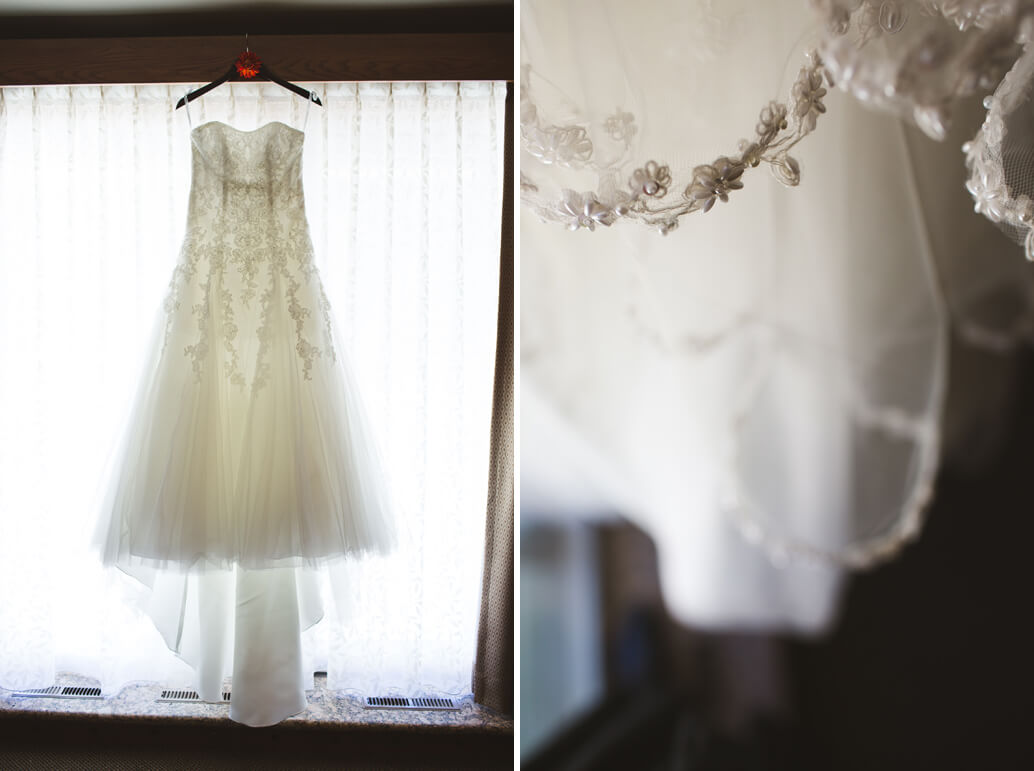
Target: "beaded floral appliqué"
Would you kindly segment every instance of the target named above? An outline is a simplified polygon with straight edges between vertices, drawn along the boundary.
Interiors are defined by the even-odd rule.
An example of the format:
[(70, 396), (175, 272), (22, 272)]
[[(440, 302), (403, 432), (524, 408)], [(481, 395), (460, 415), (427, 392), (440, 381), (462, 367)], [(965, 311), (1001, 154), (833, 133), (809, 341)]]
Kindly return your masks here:
[[(591, 191), (562, 190), (560, 201), (544, 198), (533, 177), (521, 171), (521, 202), (545, 220), (561, 223), (572, 230), (594, 230), (597, 225), (610, 226), (619, 221), (636, 221), (655, 228), (664, 235), (677, 227), (681, 217), (696, 211), (707, 212), (745, 185), (743, 179), (746, 170), (766, 163), (779, 181), (792, 187), (800, 182), (800, 163), (788, 152), (816, 127), (818, 117), (825, 112), (826, 84), (831, 82), (819, 55), (812, 51), (791, 88), (789, 104), (773, 101), (761, 109), (753, 138), (741, 141), (736, 153), (717, 157), (714, 161), (694, 167), (688, 179), (678, 183), (668, 165), (652, 159), (635, 169), (625, 183), (616, 183), (617, 170), (626, 159), (605, 163), (596, 161), (587, 126), (549, 124), (540, 114), (528, 90), (530, 68), (526, 67), (521, 90), (521, 148), (542, 165), (596, 169), (600, 185)], [(633, 115), (619, 108), (602, 123), (607, 136), (629, 148), (637, 130)]]
[[(911, 118), (919, 128), (934, 139), (945, 139), (957, 100), (983, 94), (986, 117), (976, 136), (962, 147), (969, 176), (966, 186), (974, 201), (974, 209), (1023, 245), (1028, 259), (1034, 260), (1034, 205), (1028, 196), (1012, 190), (1007, 181), (1004, 159), (1007, 121), (1015, 111), (1025, 108), (1034, 79), (1034, 0), (812, 0), (813, 5), (827, 23), (827, 35), (820, 48), (837, 84), (861, 101)], [(888, 44), (878, 47), (867, 44), (882, 36)], [(887, 38), (907, 28), (909, 35)]]
[[(175, 336), (199, 383), (213, 366), (235, 386), (260, 390), (270, 377), (269, 355), (274, 345), (289, 344), (305, 379), (311, 379), (315, 362), (323, 356), (332, 364), (335, 360), (329, 305), (316, 268), (304, 208), (300, 167), (301, 134), (281, 123), (270, 123), (252, 132), (243, 132), (215, 121), (195, 129), (193, 174), (186, 238), (163, 305), (166, 316), (164, 353)], [(277, 320), (282, 312), (290, 324)]]

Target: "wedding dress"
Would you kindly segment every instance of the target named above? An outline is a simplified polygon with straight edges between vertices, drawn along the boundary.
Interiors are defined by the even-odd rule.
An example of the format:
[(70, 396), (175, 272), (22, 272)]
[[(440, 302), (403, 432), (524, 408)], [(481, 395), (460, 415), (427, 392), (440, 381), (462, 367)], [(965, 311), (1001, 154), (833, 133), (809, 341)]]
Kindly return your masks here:
[(375, 442), (313, 259), (302, 186), (303, 131), (276, 120), (246, 132), (216, 120), (191, 128), (192, 176), (185, 235), (164, 303), (152, 330), (150, 351), (111, 469), (95, 541), (105, 564), (117, 566), (151, 587), (147, 610), (170, 648), (195, 668), (201, 698), (221, 701), (223, 676), (232, 671), (231, 719), (251, 725), (271, 725), (306, 706), (299, 634), (322, 617), (316, 570), (344, 558), (388, 552), (395, 541), (389, 498)]

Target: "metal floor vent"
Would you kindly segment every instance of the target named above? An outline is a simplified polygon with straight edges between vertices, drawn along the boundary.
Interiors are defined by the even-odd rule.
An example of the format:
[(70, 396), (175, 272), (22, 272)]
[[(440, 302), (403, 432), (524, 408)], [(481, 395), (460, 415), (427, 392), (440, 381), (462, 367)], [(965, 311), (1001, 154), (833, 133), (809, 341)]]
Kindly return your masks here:
[[(160, 697), (155, 701), (162, 702), (201, 702), (198, 692), (194, 690), (163, 690)], [(231, 695), (230, 690), (222, 693), (224, 702), (229, 702)]]
[(458, 710), (459, 708), (452, 699), (436, 697), (366, 697), (364, 706), (368, 708), (401, 709), (442, 710)]
[(94, 699), (102, 698), (100, 687), (67, 686), (55, 686), (44, 688), (15, 692), (12, 696), (38, 698), (42, 697), (49, 698)]

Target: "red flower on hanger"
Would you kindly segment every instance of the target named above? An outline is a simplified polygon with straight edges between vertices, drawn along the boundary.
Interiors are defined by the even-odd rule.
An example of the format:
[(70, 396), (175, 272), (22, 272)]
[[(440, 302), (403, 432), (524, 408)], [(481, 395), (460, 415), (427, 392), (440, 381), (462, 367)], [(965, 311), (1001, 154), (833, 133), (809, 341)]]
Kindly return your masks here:
[(248, 51), (241, 53), (236, 62), (236, 69), (240, 76), (250, 79), (258, 75), (261, 67), (261, 61), (255, 53)]

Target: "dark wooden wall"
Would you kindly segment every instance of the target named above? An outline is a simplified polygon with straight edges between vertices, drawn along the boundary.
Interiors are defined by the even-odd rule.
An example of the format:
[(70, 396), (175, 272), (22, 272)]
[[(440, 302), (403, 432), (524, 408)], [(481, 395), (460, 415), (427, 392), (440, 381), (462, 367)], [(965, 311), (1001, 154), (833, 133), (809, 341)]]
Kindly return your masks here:
[(513, 4), (483, 6), (370, 10), (340, 10), (264, 7), (157, 14), (54, 16), (0, 14), (0, 85), (32, 85), (90, 83), (206, 82), (220, 76), (244, 47), (246, 32), (249, 44), (279, 76), (295, 81), (354, 81), (513, 80)]

